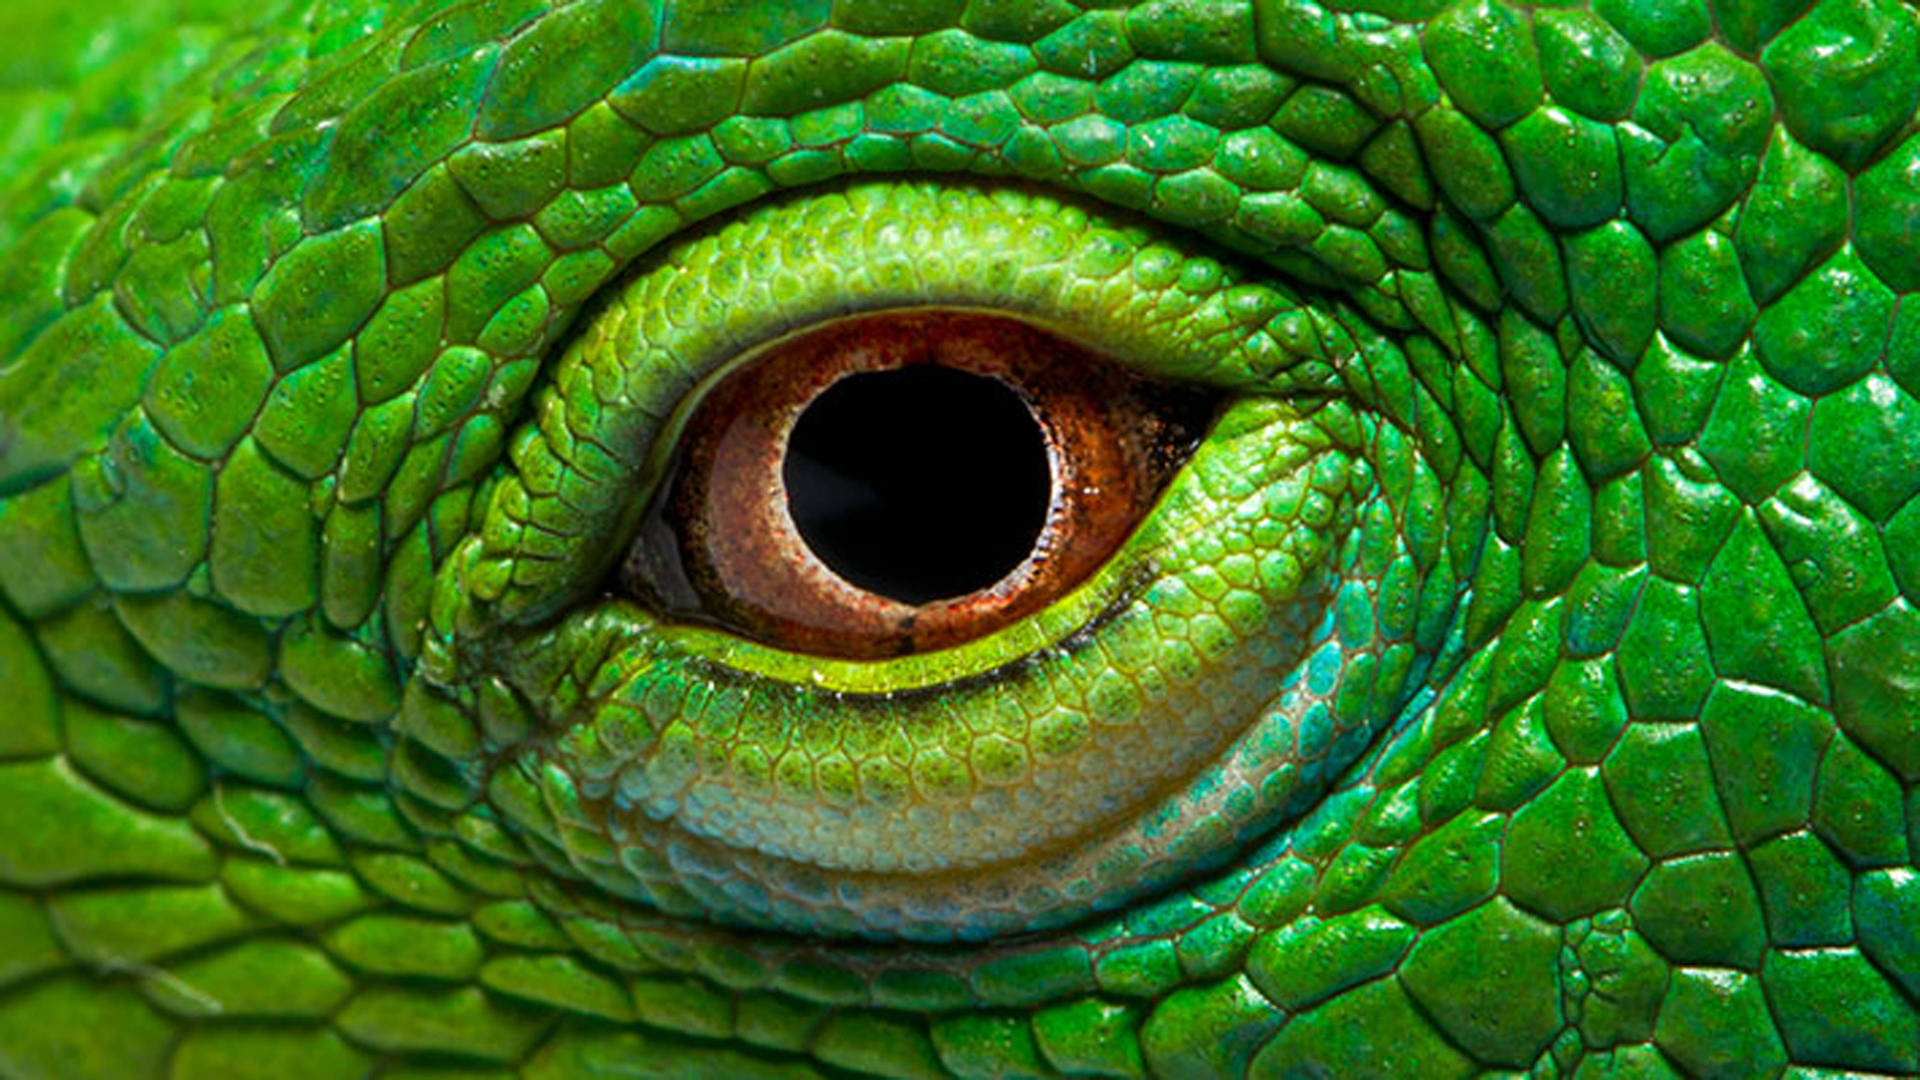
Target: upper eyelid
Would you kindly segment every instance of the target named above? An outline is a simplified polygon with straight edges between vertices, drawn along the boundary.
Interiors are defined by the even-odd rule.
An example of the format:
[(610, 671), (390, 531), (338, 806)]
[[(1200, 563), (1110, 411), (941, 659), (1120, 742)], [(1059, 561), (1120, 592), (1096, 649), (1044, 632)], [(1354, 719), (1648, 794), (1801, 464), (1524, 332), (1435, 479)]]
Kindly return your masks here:
[[(565, 514), (608, 514), (587, 551), (619, 547), (605, 530), (631, 519), (631, 503), (664, 461), (674, 425), (656, 422), (663, 413), (683, 414), (696, 388), (717, 379), (745, 336), (762, 342), (856, 306), (879, 310), (905, 303), (998, 306), (1004, 313), (1075, 326), (1084, 343), (1112, 357), (1151, 357), (1161, 368), (1142, 367), (1144, 373), (1272, 392), (1319, 389), (1331, 376), (1328, 359), (1314, 354), (1323, 332), (1294, 325), (1327, 319), (1327, 314), (1259, 281), (1240, 282), (1231, 268), (1157, 244), (1143, 234), (1056, 200), (966, 185), (877, 183), (771, 203), (733, 225), (682, 241), (597, 306), (567, 351), (555, 361), (536, 400), (529, 435), (515, 446), (515, 468), (542, 478), (542, 488), (577, 477)], [(725, 273), (727, 267), (772, 249), (798, 257), (794, 272), (819, 273), (858, 253), (847, 266), (883, 261), (888, 253), (929, 256), (910, 283), (837, 279), (819, 298), (762, 304), (757, 298), (766, 281)], [(1018, 239), (984, 258), (962, 235), (928, 252), (915, 236), (859, 225), (870, 213), (877, 220), (966, 221), (965, 229), (1029, 228), (1057, 219), (1059, 233), (1045, 240)], [(542, 575), (485, 601), (491, 619), (519, 622), (542, 617), (571, 596)], [(519, 526), (495, 506), (480, 533), (483, 563), (513, 550), (507, 540)], [(1181, 267), (1198, 267), (1212, 288), (1189, 293)], [(536, 521), (551, 494), (530, 489), (525, 514)], [(983, 266), (1000, 266), (1017, 284), (982, 283)], [(1109, 237), (1136, 259), (1105, 265)], [(967, 215), (933, 210), (957, 199), (975, 200)], [(828, 236), (835, 247), (788, 248), (790, 244)], [(680, 309), (660, 301), (685, 296), (697, 306)], [(1027, 262), (1035, 249), (1053, 261)], [(609, 484), (609, 467), (626, 480)]]

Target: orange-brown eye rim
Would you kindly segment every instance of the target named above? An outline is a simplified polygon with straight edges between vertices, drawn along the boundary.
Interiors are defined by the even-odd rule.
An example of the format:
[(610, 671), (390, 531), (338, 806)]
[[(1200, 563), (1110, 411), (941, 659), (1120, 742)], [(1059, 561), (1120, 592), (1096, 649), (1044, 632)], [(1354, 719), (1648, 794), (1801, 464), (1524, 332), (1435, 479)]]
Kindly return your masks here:
[[(845, 319), (779, 342), (750, 357), (711, 389), (688, 420), (674, 465), (620, 571), (623, 587), (672, 617), (711, 622), (774, 646), (812, 654), (864, 660), (931, 651), (984, 635), (1042, 608), (1087, 578), (1110, 558), (1149, 511), (1204, 429), (1214, 402), (1202, 392), (1149, 381), (1042, 328), (1000, 315), (916, 309)], [(822, 394), (854, 375), (936, 366), (996, 380), (1018, 395), (1043, 441), (1049, 482), (1044, 518), (1027, 556), (991, 584), (957, 595), (910, 603), (858, 586), (831, 567), (802, 534), (792, 509), (785, 466), (795, 425)]]

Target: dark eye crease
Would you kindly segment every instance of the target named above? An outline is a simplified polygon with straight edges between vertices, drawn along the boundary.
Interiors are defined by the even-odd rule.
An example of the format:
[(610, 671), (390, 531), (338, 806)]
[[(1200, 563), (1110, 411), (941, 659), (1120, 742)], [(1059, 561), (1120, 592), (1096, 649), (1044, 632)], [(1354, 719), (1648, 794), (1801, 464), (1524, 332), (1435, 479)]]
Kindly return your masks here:
[(1920, 286), (1920, 13), (1897, 0), (1532, 8), (1489, 1), (1341, 8), (1294, 0), (1059, 1), (422, 0), (406, 4), (107, 0), (0, 14), (23, 55), (0, 80), (0, 762), (0, 1076), (748, 1075), (1013, 1076), (1920, 1075), (1920, 360), (1907, 293)]

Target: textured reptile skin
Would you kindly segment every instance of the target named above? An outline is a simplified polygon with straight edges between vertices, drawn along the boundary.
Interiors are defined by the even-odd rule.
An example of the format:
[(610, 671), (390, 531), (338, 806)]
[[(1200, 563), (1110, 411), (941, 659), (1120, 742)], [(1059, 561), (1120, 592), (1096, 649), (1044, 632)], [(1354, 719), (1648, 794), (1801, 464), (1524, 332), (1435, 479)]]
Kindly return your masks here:
[[(0, 1067), (4, 1077), (661, 1076), (1731, 1076), (1920, 1074), (1920, 309), (1920, 14), (1895, 0), (1598, 0), (1574, 7), (1426, 0), (984, 0), (119, 2), (0, 14), (0, 246)], [(1060, 328), (1144, 373), (1217, 387), (1230, 403), (1140, 532), (1088, 586), (1018, 626), (948, 652), (862, 665), (792, 656), (601, 595), (676, 430), (668, 416), (741, 349), (849, 311), (920, 305), (997, 309)]]

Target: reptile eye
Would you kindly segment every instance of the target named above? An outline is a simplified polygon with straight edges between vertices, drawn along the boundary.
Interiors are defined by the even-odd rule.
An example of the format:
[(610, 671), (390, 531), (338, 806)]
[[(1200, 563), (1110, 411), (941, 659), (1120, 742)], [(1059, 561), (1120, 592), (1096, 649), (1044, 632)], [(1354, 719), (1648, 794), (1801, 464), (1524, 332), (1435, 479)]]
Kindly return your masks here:
[(1208, 395), (1142, 378), (1049, 332), (1013, 319), (971, 313), (918, 311), (878, 314), (829, 324), (758, 351), (712, 388), (690, 418), (671, 479), (655, 500), (619, 576), (627, 591), (676, 618), (705, 619), (780, 647), (853, 659), (934, 650), (988, 633), (1049, 604), (1103, 564), (1142, 519), (1195, 443), (1211, 409)]
[[(498, 734), (452, 746), (458, 767), (486, 771), (493, 804), (612, 894), (666, 914), (834, 936), (967, 941), (1057, 926), (1163, 888), (1219, 860), (1320, 796), (1398, 708), (1409, 613), (1421, 610), (1412, 579), (1384, 574), (1401, 552), (1373, 474), (1356, 451), (1377, 436), (1337, 391), (1336, 364), (1354, 349), (1374, 350), (1313, 303), (1152, 228), (1042, 195), (955, 184), (874, 182), (768, 203), (652, 254), (592, 309), (540, 388), (477, 527), (438, 571), (421, 673), (404, 725), (433, 732), (438, 699), (495, 701)], [(539, 806), (566, 815), (567, 827), (541, 831)]]

